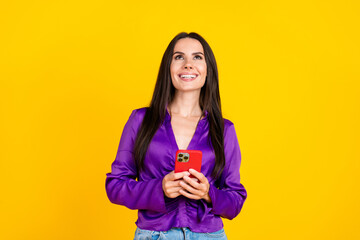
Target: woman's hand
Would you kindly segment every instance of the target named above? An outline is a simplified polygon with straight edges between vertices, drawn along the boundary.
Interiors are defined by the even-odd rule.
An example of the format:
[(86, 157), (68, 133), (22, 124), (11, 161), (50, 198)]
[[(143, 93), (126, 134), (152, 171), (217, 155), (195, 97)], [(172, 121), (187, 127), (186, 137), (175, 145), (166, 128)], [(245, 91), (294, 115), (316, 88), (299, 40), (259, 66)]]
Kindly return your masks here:
[(181, 195), (179, 191), (182, 189), (184, 189), (180, 186), (180, 182), (183, 182), (183, 180), (178, 180), (181, 179), (185, 176), (189, 176), (191, 174), (187, 171), (177, 173), (173, 173), (175, 172), (173, 171), (166, 175), (165, 175), (162, 181), (162, 187), (165, 195), (169, 198), (174, 198), (180, 195)]
[(185, 196), (189, 198), (198, 200), (203, 198), (206, 202), (211, 203), (211, 199), (208, 193), (210, 187), (209, 183), (207, 179), (202, 173), (197, 171), (193, 169), (189, 169), (189, 172), (199, 180), (199, 182), (198, 182), (194, 179), (187, 176), (183, 177), (184, 181), (180, 181), (179, 183), (182, 188), (179, 191), (180, 194)]

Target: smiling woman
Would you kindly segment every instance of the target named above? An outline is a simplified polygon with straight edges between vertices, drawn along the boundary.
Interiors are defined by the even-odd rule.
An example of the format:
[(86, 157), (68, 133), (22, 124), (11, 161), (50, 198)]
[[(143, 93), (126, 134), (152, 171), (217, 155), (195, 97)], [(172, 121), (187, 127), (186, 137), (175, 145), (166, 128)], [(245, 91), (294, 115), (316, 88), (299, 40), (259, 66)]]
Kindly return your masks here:
[[(168, 46), (162, 59), (156, 84), (150, 106), (133, 110), (123, 130), (116, 157), (112, 165), (112, 173), (107, 173), (106, 184), (107, 196), (112, 203), (126, 206), (130, 209), (138, 209), (137, 227), (134, 239), (227, 239), (221, 217), (231, 219), (237, 216), (240, 212), (247, 196), (246, 190), (240, 182), (240, 173), (241, 155), (234, 125), (231, 121), (222, 117), (216, 61), (210, 46), (199, 34), (182, 32), (175, 36)], [(191, 170), (175, 173), (175, 154), (179, 150), (199, 150), (202, 154), (201, 171)], [(194, 176), (196, 180), (188, 175)]]

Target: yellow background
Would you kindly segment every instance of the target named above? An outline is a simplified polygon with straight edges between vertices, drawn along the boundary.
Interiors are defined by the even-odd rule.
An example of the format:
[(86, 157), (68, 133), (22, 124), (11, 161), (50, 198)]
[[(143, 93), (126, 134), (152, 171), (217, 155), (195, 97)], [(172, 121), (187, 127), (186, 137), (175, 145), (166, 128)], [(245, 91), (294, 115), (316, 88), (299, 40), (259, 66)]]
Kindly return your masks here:
[(355, 0), (331, 1), (310, 0), (298, 1), (134, 1), (69, 1), (3, 1), (0, 5), (0, 26), (1, 132), (0, 239), (133, 239), (137, 212), (109, 202), (105, 190), (105, 178), (115, 157), (123, 127), (133, 109), (146, 106), (151, 98), (162, 56), (171, 39), (180, 31), (197, 32), (209, 42), (218, 63), (223, 114), (235, 124), (242, 153), (241, 180), (248, 192), (248, 197), (240, 214), (231, 221), (224, 219), (225, 231), (230, 239), (360, 239), (359, 137), (360, 91), (359, 2)]

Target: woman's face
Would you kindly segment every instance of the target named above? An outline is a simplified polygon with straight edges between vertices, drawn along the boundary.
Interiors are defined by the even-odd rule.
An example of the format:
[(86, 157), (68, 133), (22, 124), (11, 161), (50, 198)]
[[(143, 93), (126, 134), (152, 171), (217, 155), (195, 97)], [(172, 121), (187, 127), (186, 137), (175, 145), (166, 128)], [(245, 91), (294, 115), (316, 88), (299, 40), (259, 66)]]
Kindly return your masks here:
[(172, 82), (175, 88), (179, 91), (187, 91), (200, 90), (204, 84), (206, 79), (207, 71), (207, 67), (204, 54), (203, 48), (201, 44), (198, 40), (191, 38), (181, 38), (175, 45), (174, 50), (170, 67)]

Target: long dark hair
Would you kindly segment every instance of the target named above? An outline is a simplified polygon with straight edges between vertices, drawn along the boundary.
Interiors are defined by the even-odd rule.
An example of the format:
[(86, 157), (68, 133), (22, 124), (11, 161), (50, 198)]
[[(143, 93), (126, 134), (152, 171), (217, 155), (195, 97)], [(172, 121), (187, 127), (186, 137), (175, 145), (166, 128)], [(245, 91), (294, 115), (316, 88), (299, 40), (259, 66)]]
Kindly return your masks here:
[(211, 142), (216, 157), (215, 166), (212, 173), (212, 177), (216, 179), (220, 176), (225, 166), (224, 143), (224, 139), (223, 135), (224, 129), (224, 121), (222, 115), (219, 88), (217, 64), (213, 53), (208, 43), (198, 34), (194, 32), (187, 33), (181, 32), (175, 36), (169, 44), (163, 56), (160, 67), (152, 99), (150, 105), (147, 110), (137, 136), (135, 143), (134, 156), (138, 173), (144, 169), (144, 160), (147, 149), (154, 135), (159, 127), (165, 119), (167, 105), (172, 102), (175, 94), (175, 88), (172, 84), (170, 70), (174, 48), (178, 40), (184, 38), (192, 38), (197, 40), (202, 44), (204, 51), (205, 59), (207, 66), (207, 75), (204, 86), (201, 89), (199, 103), (203, 113), (207, 110), (209, 121), (209, 144)]

